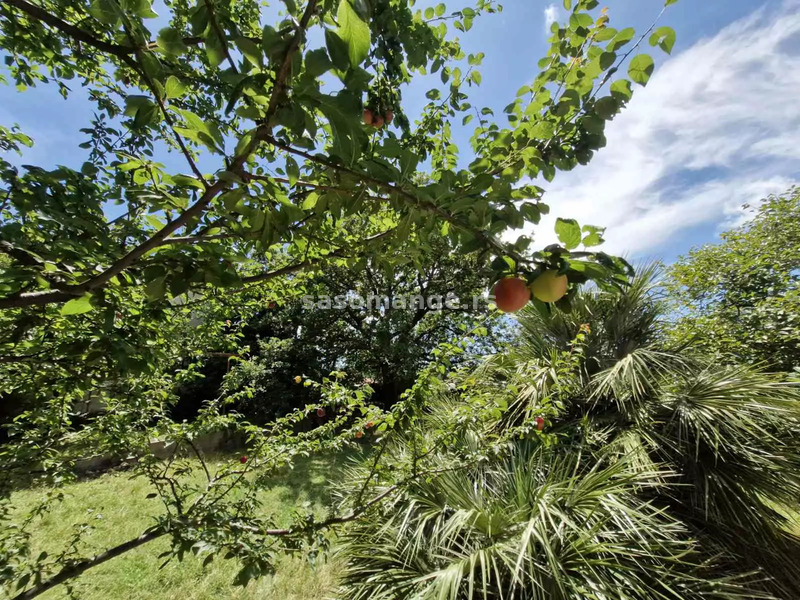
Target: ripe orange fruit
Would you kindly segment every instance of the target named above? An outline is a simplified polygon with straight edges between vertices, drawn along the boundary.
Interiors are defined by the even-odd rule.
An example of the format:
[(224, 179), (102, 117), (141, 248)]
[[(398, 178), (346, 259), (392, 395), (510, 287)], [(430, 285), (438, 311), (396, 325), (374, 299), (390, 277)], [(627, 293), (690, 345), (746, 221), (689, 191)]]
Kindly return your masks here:
[(529, 301), (531, 297), (531, 292), (524, 280), (514, 277), (509, 277), (501, 280), (497, 283), (494, 289), (495, 302), (498, 308), (504, 312), (516, 312), (525, 306)]
[(538, 417), (535, 419), (537, 426), (537, 430), (542, 431), (544, 427), (545, 423), (545, 421), (542, 417)]
[(379, 129), (384, 125), (384, 119), (381, 115), (376, 115), (373, 120), (372, 125), (374, 128)]
[(387, 110), (384, 116), (385, 123), (388, 124), (386, 125), (391, 124), (394, 118), (394, 114), (392, 110)]
[(568, 281), (566, 275), (559, 275), (556, 270), (547, 270), (534, 280), (531, 287), (534, 297), (544, 302), (555, 302), (561, 299), (567, 292)]
[(320, 417), (324, 417), (326, 416), (326, 412), (324, 408), (318, 408), (316, 411), (317, 416)]
[(367, 108), (368, 109), (364, 109), (362, 117), (365, 125), (373, 125), (374, 121), (374, 116), (371, 110)]
[(355, 437), (358, 439), (362, 438), (363, 437), (363, 433), (362, 431), (358, 431), (355, 433)]
[(370, 421), (366, 423), (366, 427), (367, 429), (371, 429), (374, 425), (375, 424), (371, 421)]
[(241, 456), (240, 459), (240, 463), (245, 464), (247, 461), (248, 460), (247, 456)]

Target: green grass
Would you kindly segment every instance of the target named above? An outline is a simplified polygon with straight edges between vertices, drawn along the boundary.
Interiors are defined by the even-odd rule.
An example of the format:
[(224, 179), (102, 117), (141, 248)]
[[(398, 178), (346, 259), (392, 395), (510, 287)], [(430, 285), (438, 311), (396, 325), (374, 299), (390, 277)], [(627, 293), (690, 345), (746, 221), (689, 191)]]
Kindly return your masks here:
[[(229, 599), (241, 600), (270, 598), (292, 600), (328, 598), (336, 584), (336, 564), (326, 559), (312, 567), (302, 556), (280, 558), (274, 576), (254, 581), (244, 588), (230, 585), (239, 567), (236, 561), (217, 558), (203, 568), (202, 557), (186, 556), (182, 562), (174, 560), (162, 568), (158, 555), (169, 548), (169, 539), (160, 538), (88, 571), (76, 580), (74, 587), (83, 600), (136, 600), (155, 599), (174, 600)], [(45, 550), (52, 556), (65, 547), (80, 523), (90, 523), (94, 529), (84, 537), (80, 547), (82, 556), (91, 555), (138, 535), (150, 525), (162, 506), (157, 498), (145, 498), (153, 490), (144, 478), (132, 478), (127, 472), (115, 472), (64, 486), (66, 497), (33, 527), (33, 544), (37, 552)], [(262, 497), (265, 514), (274, 515), (278, 522), (290, 522), (292, 510), (309, 501), (316, 512), (322, 513), (328, 501), (327, 482), (345, 461), (344, 455), (333, 458), (315, 458), (298, 461), (294, 468), (277, 477), (274, 486), (264, 492)], [(24, 508), (38, 503), (46, 490), (29, 488), (12, 494), (13, 505)], [(63, 584), (40, 596), (43, 600), (55, 600), (69, 597)], [(7, 592), (0, 591), (0, 598), (8, 598)]]

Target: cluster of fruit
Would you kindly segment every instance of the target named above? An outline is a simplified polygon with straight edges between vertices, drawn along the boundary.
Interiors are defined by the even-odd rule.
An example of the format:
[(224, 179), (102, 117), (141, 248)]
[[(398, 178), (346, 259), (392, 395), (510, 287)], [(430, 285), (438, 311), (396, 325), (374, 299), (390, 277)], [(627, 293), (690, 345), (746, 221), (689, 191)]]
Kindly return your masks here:
[(392, 110), (388, 109), (382, 114), (377, 110), (373, 110), (367, 107), (363, 112), (363, 121), (365, 125), (375, 127), (373, 128), (380, 129), (385, 124), (391, 124), (394, 118), (394, 114)]
[[(374, 421), (370, 421), (365, 424), (365, 429), (368, 430), (372, 429), (375, 425)], [(355, 432), (355, 436), (357, 439), (361, 439), (364, 435), (364, 431), (359, 430)]]
[(526, 280), (516, 277), (508, 277), (500, 280), (496, 285), (493, 292), (497, 307), (504, 312), (516, 312), (525, 306), (530, 300), (532, 296), (543, 302), (557, 302), (567, 293), (568, 281), (566, 275), (559, 275), (557, 270), (546, 270), (529, 285)]

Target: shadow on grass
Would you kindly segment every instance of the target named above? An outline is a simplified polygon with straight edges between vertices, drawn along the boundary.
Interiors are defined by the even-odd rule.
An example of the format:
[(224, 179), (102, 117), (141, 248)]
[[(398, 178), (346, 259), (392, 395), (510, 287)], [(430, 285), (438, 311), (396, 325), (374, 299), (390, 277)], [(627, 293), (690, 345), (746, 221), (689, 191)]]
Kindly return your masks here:
[(279, 499), (283, 504), (295, 506), (304, 501), (309, 502), (313, 505), (329, 506), (333, 503), (332, 490), (336, 483), (340, 481), (346, 468), (354, 462), (361, 459), (369, 453), (368, 449), (361, 448), (344, 450), (334, 454), (316, 455), (296, 459), (292, 466), (283, 467), (275, 472), (275, 484), (267, 487), (279, 492)]

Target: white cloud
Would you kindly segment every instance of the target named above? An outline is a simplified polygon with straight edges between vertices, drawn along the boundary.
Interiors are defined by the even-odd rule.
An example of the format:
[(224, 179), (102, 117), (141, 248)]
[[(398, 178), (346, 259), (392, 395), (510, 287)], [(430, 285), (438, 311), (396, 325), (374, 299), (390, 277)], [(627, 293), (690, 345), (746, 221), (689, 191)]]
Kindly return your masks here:
[(558, 8), (555, 4), (551, 4), (544, 9), (545, 30), (549, 35), (551, 25), (557, 20), (558, 14)]
[(670, 246), (671, 240), (691, 228), (704, 227), (710, 234), (741, 220), (740, 205), (788, 188), (800, 174), (800, 113), (797, 109), (797, 91), (800, 87), (800, 12), (787, 4), (782, 12), (770, 13), (760, 10), (661, 64), (646, 88), (638, 88), (629, 107), (607, 127), (608, 146), (600, 151), (589, 165), (557, 176), (553, 183), (543, 185), (552, 213), (536, 228), (537, 246), (555, 241), (552, 226), (556, 216), (577, 218), (582, 224), (588, 223), (607, 227), (605, 251), (637, 256), (666, 249), (683, 253), (689, 248)]

